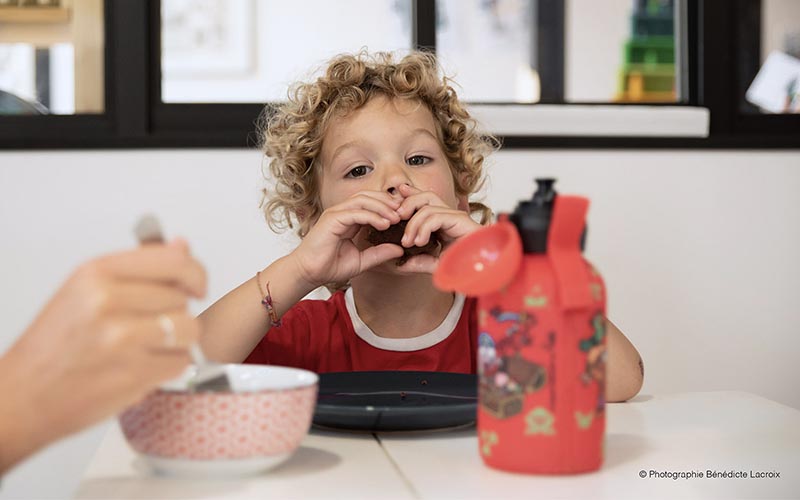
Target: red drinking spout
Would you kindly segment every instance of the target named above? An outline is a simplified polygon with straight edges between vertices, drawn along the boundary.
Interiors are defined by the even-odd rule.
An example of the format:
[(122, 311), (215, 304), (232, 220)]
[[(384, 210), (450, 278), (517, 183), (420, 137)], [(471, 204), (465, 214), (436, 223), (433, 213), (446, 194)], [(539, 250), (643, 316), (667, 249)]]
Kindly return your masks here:
[(434, 286), (444, 291), (456, 291), (465, 295), (478, 296), (499, 291), (513, 280), (519, 269), (523, 254), (522, 243), (516, 227), (503, 214), (497, 223), (487, 227), (483, 227), (453, 243), (441, 256), (439, 265), (433, 275)]

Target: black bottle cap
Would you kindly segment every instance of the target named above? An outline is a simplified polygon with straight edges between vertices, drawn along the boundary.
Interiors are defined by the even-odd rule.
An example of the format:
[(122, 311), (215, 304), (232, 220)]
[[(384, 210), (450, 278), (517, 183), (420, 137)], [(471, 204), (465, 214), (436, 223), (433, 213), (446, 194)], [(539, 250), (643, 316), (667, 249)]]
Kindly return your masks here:
[[(509, 220), (516, 226), (522, 240), (524, 253), (545, 253), (547, 249), (547, 237), (552, 216), (553, 206), (557, 193), (554, 188), (555, 178), (536, 178), (537, 189), (531, 200), (524, 200), (519, 203), (513, 213), (509, 215)], [(580, 248), (584, 249), (586, 234), (586, 228), (581, 235)]]
[(549, 178), (536, 178), (537, 189), (531, 200), (521, 201), (509, 217), (510, 221), (515, 224), (522, 240), (524, 253), (545, 253), (547, 246), (547, 235), (552, 214), (553, 203), (556, 195), (554, 188), (555, 179)]

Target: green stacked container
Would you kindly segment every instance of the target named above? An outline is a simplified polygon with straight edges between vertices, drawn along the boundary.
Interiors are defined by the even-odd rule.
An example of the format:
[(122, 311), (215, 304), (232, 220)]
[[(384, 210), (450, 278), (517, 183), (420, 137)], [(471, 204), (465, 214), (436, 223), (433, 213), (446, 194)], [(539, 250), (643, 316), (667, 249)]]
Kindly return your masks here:
[(631, 36), (624, 45), (624, 62), (619, 75), (619, 101), (659, 102), (675, 100), (675, 53), (673, 0), (636, 0), (631, 18)]

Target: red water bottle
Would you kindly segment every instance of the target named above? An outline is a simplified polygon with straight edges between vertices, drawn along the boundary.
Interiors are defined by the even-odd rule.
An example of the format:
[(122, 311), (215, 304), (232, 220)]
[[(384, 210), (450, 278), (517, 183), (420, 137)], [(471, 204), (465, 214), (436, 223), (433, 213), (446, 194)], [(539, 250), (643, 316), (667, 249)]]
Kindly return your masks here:
[(537, 179), (538, 189), (531, 200), (521, 202), (511, 215), (501, 214), (497, 223), (480, 229), (456, 242), (444, 252), (433, 278), (436, 287), (478, 297), (479, 347), (478, 357), (479, 393), (478, 422), (479, 451), (485, 463), (495, 468), (519, 472), (550, 474), (575, 473), (597, 470), (602, 462), (605, 421), (605, 290), (601, 276), (582, 255), (588, 198), (555, 194), (553, 179)]

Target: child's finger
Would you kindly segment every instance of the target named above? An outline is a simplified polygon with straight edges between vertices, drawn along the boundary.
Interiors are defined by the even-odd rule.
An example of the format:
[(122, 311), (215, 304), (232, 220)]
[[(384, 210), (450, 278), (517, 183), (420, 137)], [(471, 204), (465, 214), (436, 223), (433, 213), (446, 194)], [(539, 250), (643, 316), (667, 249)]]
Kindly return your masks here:
[(385, 243), (376, 246), (372, 246), (367, 248), (361, 252), (361, 263), (359, 273), (363, 272), (374, 267), (390, 260), (400, 258), (404, 252), (401, 246), (390, 243)]
[(437, 201), (444, 206), (444, 202), (439, 198), (437, 194), (432, 191), (425, 191), (416, 187), (409, 185), (411, 184), (404, 183), (399, 186), (399, 190), (401, 194), (406, 198), (413, 196), (422, 195), (427, 195), (434, 200), (438, 200)]
[(408, 222), (401, 243), (404, 247), (423, 246), (427, 244), (430, 238), (430, 234), (441, 229), (445, 233), (455, 226), (463, 216), (464, 212), (438, 207), (426, 206), (419, 210)]
[(401, 242), (402, 246), (408, 248), (417, 245), (418, 240), (422, 235), (420, 231), (424, 223), (436, 215), (436, 209), (430, 206), (426, 206), (416, 212), (408, 222), (405, 229)]
[(392, 195), (385, 191), (364, 190), (358, 192), (351, 196), (351, 198), (356, 197), (362, 195), (371, 197), (378, 200), (383, 201), (394, 208), (397, 208), (400, 204), (402, 200)]
[(364, 190), (365, 191), (360, 191), (350, 196), (345, 202), (351, 200), (365, 197), (374, 199), (384, 203), (394, 209), (398, 208), (402, 200), (395, 197), (384, 191), (380, 191)]
[[(460, 237), (468, 231), (466, 226), (472, 222), (462, 211), (454, 211), (452, 212), (443, 212), (435, 213), (423, 221), (416, 232), (416, 236), (413, 242), (416, 246), (424, 246), (428, 244), (431, 234), (437, 231), (444, 241), (450, 241)], [(480, 225), (474, 224), (476, 228)]]
[(401, 194), (406, 197), (423, 192), (422, 190), (415, 187), (407, 183), (403, 183), (398, 188)]
[(434, 192), (422, 192), (415, 188), (411, 188), (416, 190), (414, 194), (411, 194), (405, 198), (400, 206), (396, 211), (404, 219), (409, 219), (415, 212), (428, 205), (447, 208), (447, 206)]
[(399, 206), (399, 202), (395, 202), (380, 195), (380, 193), (361, 193), (350, 198), (340, 204), (330, 208), (329, 210), (337, 211), (359, 209), (370, 210), (395, 223), (401, 220), (399, 215), (395, 209)]
[(363, 226), (368, 225), (380, 230), (388, 229), (391, 224), (391, 221), (372, 211), (365, 209), (352, 209), (350, 210), (345, 210), (329, 212), (328, 216), (332, 219), (333, 229), (333, 233), (340, 237), (348, 236), (356, 226)]
[(402, 265), (397, 267), (397, 271), (402, 274), (432, 274), (438, 265), (439, 258), (429, 254), (420, 254), (411, 257)]

